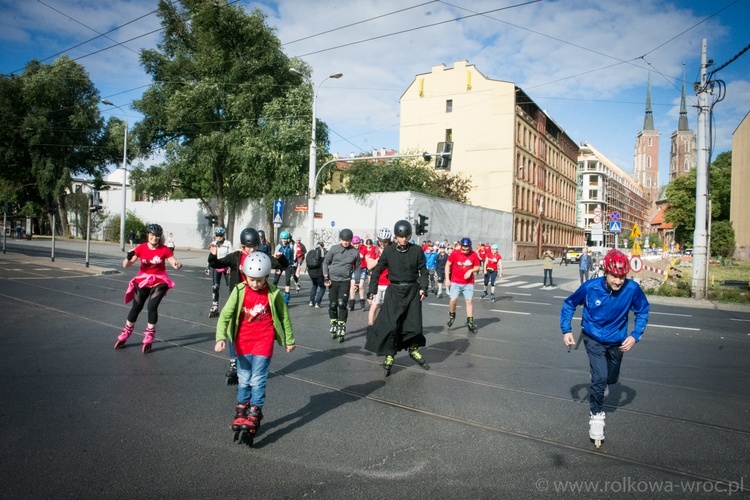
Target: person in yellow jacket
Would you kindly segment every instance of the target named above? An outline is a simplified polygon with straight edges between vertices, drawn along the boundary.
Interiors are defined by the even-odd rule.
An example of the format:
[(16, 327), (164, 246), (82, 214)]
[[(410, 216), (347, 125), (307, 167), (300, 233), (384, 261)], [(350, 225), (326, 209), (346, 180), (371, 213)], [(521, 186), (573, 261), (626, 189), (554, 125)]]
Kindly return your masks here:
[(226, 347), (227, 341), (234, 343), (237, 356), (238, 386), (236, 412), (232, 425), (236, 440), (244, 441), (251, 445), (263, 417), (262, 410), (266, 395), (266, 384), (275, 340), (289, 353), (295, 349), (295, 341), (289, 312), (282, 294), (277, 287), (269, 283), (267, 278), (271, 270), (271, 259), (265, 253), (255, 252), (246, 257), (242, 265), (244, 281), (234, 288), (221, 312), (217, 323), (215, 352), (222, 352)]

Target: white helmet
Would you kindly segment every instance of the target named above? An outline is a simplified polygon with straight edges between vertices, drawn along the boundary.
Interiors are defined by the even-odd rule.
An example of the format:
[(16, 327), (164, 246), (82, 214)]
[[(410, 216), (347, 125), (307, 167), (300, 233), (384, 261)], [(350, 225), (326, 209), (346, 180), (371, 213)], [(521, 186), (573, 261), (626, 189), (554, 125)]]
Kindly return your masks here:
[(247, 256), (244, 261), (242, 267), (242, 272), (246, 277), (255, 278), (267, 277), (270, 273), (271, 269), (271, 261), (269, 256), (262, 252), (254, 252)]
[(392, 237), (392, 233), (390, 229), (388, 228), (381, 228), (378, 232), (376, 237), (380, 240), (385, 240), (390, 241)]

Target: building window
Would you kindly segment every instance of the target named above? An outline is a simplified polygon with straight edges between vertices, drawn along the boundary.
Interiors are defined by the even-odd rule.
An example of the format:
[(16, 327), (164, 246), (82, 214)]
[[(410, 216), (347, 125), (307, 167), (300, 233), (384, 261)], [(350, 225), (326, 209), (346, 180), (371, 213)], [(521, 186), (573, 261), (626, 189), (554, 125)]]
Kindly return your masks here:
[(652, 146), (652, 139), (650, 136), (648, 139), (648, 146)]
[(445, 134), (445, 141), (448, 142), (453, 142), (452, 135), (452, 129), (446, 129)]
[(452, 99), (448, 99), (447, 101), (446, 99), (446, 113), (451, 113), (453, 109), (453, 101)]

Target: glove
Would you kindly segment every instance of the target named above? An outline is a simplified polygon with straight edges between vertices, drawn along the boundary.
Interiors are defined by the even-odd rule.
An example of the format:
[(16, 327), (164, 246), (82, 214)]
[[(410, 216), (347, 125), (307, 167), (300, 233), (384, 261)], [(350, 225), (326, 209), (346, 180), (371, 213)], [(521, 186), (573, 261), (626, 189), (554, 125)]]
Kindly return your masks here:
[(366, 297), (368, 301), (369, 300), (373, 300), (374, 296), (375, 295), (371, 293), (367, 293)]
[(128, 251), (126, 255), (127, 260), (132, 260), (135, 254), (135, 251), (133, 250), (129, 251)]

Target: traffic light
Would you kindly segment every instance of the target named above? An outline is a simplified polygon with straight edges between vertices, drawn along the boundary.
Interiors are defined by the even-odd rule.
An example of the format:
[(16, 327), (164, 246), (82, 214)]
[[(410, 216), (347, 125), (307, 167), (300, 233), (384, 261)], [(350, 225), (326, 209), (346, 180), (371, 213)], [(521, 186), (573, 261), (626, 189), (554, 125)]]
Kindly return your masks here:
[(427, 229), (428, 224), (426, 221), (430, 218), (424, 215), (420, 214), (418, 215), (418, 219), (416, 230), (416, 234), (419, 236), (423, 235), (428, 232)]
[(212, 226), (217, 224), (218, 218), (216, 215), (209, 215), (205, 217), (209, 222)]
[(101, 202), (101, 198), (99, 193), (100, 192), (96, 191), (88, 195), (89, 199), (89, 212), (97, 212), (102, 209)]
[(453, 146), (453, 142), (439, 142), (437, 146), (437, 150), (435, 162), (435, 169), (450, 169), (452, 152)]
[(431, 157), (430, 153), (429, 153), (426, 151), (425, 151), (422, 156), (424, 161), (426, 162), (430, 162), (432, 158)]

